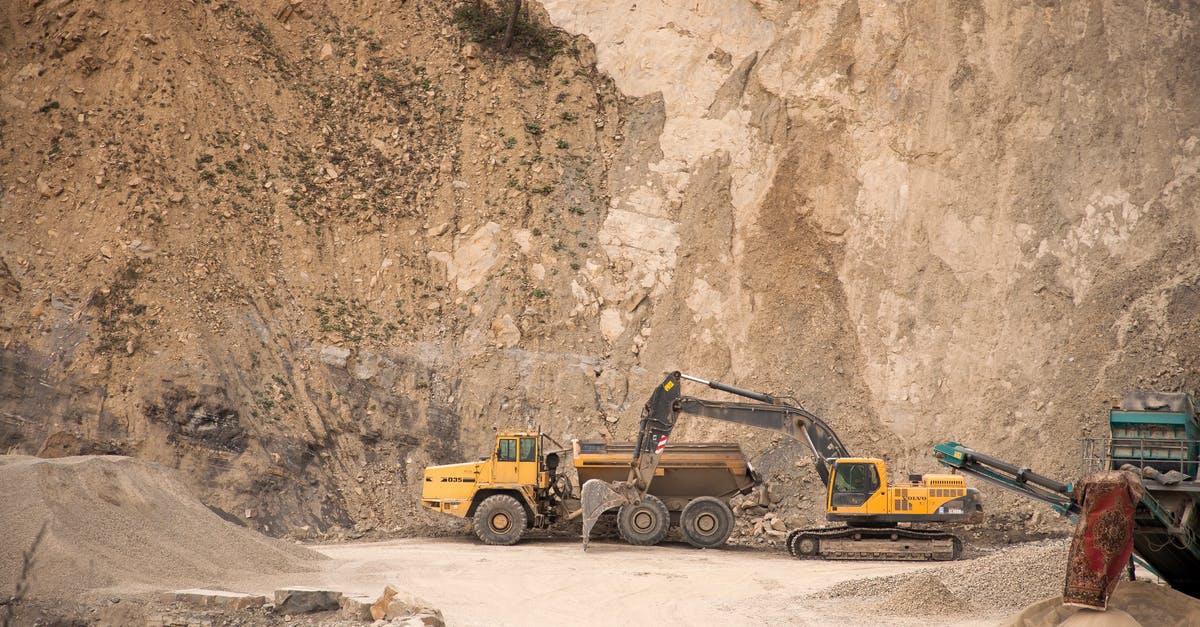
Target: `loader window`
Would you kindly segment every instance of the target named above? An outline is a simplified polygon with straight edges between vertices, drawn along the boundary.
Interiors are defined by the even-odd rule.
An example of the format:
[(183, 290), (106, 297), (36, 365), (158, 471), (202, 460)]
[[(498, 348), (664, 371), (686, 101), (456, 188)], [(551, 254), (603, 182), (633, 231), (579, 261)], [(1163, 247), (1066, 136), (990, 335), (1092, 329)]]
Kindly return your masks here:
[(501, 439), (498, 446), (497, 457), (498, 461), (505, 462), (515, 462), (517, 458), (517, 441), (514, 439)]
[(531, 462), (536, 461), (536, 440), (533, 438), (520, 438), (520, 454), (519, 461), (524, 462)]

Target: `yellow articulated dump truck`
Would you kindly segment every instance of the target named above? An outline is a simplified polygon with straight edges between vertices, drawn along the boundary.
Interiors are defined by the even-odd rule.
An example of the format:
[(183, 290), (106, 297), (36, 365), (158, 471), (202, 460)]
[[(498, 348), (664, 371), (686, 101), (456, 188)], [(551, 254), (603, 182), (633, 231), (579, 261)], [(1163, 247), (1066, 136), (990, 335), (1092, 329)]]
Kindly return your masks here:
[[(572, 448), (563, 448), (542, 432), (500, 432), (491, 455), (482, 461), (429, 467), (425, 470), (422, 497), (423, 507), (461, 518), (471, 518), (474, 531), (485, 544), (514, 545), (528, 529), (544, 529), (577, 518), (580, 512), (578, 486), (592, 478), (610, 482), (628, 475), (636, 445), (598, 442), (573, 442)], [(654, 507), (630, 506), (617, 511), (617, 528), (623, 538), (630, 543), (643, 545), (659, 543), (673, 524), (678, 525), (685, 540), (698, 547), (715, 547), (724, 544), (733, 529), (733, 515), (728, 502), (734, 495), (749, 493), (762, 482), (737, 444), (720, 443), (702, 444), (679, 443), (665, 447), (648, 499), (654, 499)], [(575, 473), (561, 465), (569, 455)], [(659, 509), (669, 512), (667, 517), (655, 515)]]

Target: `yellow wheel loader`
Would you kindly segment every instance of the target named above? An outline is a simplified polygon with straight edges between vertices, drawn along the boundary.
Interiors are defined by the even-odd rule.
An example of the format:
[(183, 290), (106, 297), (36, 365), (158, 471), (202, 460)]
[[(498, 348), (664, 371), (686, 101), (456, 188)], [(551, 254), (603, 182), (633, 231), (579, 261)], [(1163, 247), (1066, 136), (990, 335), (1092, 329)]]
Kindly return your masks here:
[[(680, 414), (689, 414), (781, 432), (803, 443), (812, 451), (814, 465), (826, 489), (826, 516), (829, 521), (842, 522), (843, 526), (795, 530), (787, 536), (787, 549), (793, 556), (843, 559), (942, 560), (958, 559), (962, 549), (961, 539), (945, 531), (899, 526), (912, 523), (969, 521), (983, 516), (980, 492), (967, 486), (961, 476), (949, 474), (928, 474), (889, 484), (886, 463), (881, 459), (851, 457), (837, 435), (824, 421), (788, 399), (673, 372), (657, 387), (643, 408), (636, 447), (624, 481), (587, 480), (582, 487), (583, 539), (586, 550), (590, 532), (601, 514), (618, 506), (618, 524), (648, 529), (665, 514), (651, 492), (662, 456)], [(753, 400), (753, 403), (713, 401), (684, 396), (679, 391), (683, 379)], [(683, 512), (680, 522), (685, 534), (700, 533), (722, 515), (706, 506)]]

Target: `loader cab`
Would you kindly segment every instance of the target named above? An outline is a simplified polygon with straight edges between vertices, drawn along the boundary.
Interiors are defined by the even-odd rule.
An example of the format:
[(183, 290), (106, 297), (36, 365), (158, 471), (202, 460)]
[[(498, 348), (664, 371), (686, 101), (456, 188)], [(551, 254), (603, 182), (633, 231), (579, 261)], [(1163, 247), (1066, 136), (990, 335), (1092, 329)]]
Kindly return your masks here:
[(838, 460), (835, 464), (829, 490), (829, 511), (836, 511), (840, 508), (857, 508), (862, 506), (873, 496), (879, 492), (886, 479), (881, 474), (878, 466), (874, 460)]
[(500, 435), (497, 439), (497, 444), (493, 459), (493, 483), (536, 485), (538, 481), (540, 446), (540, 439), (537, 433), (512, 433)]

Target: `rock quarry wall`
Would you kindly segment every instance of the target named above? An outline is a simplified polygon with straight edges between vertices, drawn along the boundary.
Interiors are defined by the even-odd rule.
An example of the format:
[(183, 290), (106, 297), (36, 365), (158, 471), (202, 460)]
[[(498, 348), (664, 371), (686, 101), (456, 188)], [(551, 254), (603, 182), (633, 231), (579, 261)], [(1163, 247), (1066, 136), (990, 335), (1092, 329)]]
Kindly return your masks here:
[[(1078, 434), (1102, 428), (1104, 402), (1130, 388), (1195, 389), (1196, 330), (1197, 136), (1200, 109), (1187, 103), (1198, 87), (1194, 7), (1161, 2), (1131, 9), (1107, 2), (1031, 3), (551, 2), (545, 4), (554, 23), (595, 41), (599, 66), (629, 95), (662, 99), (663, 123), (647, 175), (617, 187), (599, 238), (637, 241), (630, 213), (679, 238), (661, 243), (655, 263), (660, 291), (643, 360), (678, 364), (771, 389), (787, 389), (847, 425), (847, 414), (875, 421), (908, 452), (919, 456), (933, 440), (956, 438), (1061, 469), (1062, 454), (1076, 451)], [(656, 333), (670, 323), (686, 325), (684, 333)], [(610, 260), (631, 256), (618, 247), (608, 247)]]
[[(509, 54), (480, 43), (452, 3), (331, 2), (304, 6), (285, 20), (259, 3), (11, 2), (0, 19), (0, 441), (14, 454), (123, 453), (184, 469), (206, 505), (268, 533), (310, 533), (360, 522), (411, 533), (439, 524), (415, 508), (422, 467), (485, 455), (496, 427), (541, 427), (558, 439), (632, 436), (641, 404), (664, 370), (679, 370), (793, 397), (835, 426), (855, 453), (886, 456), (898, 472), (931, 470), (930, 444), (952, 438), (1067, 478), (1077, 471), (1078, 436), (1102, 433), (1106, 400), (1135, 387), (1193, 391), (1200, 362), (1197, 239), (1200, 227), (1200, 71), (1196, 8), (1186, 3), (1027, 2), (877, 3), (548, 1), (532, 9), (531, 22), (560, 27)], [(815, 517), (815, 479), (792, 463), (803, 450), (779, 437), (697, 419), (680, 424), (680, 439), (738, 439), (781, 486), (779, 507)]]

